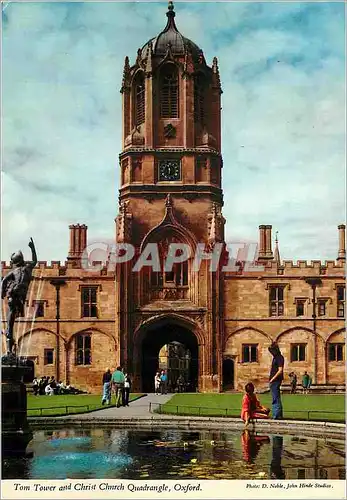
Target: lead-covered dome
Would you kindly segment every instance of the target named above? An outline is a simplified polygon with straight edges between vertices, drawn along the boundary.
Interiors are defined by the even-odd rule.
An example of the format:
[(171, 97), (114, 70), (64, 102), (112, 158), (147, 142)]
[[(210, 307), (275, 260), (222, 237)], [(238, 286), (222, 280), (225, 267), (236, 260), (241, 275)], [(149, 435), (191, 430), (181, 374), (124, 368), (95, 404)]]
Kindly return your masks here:
[(173, 3), (174, 2), (170, 1), (168, 7), (167, 15), (168, 19), (165, 29), (157, 36), (148, 41), (143, 47), (141, 53), (142, 58), (147, 57), (148, 48), (150, 47), (154, 55), (163, 56), (167, 53), (168, 48), (170, 48), (172, 55), (183, 55), (187, 52), (191, 53), (194, 58), (198, 58), (202, 51), (197, 45), (187, 38), (184, 37), (178, 30), (174, 21), (175, 15)]

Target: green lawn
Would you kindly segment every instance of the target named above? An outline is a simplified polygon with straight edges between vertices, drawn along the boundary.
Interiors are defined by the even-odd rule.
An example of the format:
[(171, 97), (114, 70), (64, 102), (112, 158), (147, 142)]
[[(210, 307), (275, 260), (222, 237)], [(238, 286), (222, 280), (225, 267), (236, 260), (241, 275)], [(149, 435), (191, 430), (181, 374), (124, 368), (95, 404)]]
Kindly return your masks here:
[[(162, 413), (178, 414), (182, 415), (221, 416), (225, 416), (240, 417), (241, 403), (243, 394), (239, 393), (237, 394), (177, 394), (167, 403), (161, 406), (156, 410)], [(307, 420), (323, 420), (341, 422), (345, 421), (345, 396), (342, 394), (313, 395), (313, 394), (304, 395), (300, 394), (293, 395), (289, 394), (285, 394), (281, 397), (284, 410), (284, 417), (288, 419)], [(271, 394), (266, 394), (258, 396), (262, 404), (271, 408)]]
[[(35, 396), (28, 393), (27, 398), (28, 417), (49, 416), (56, 416), (60, 415), (84, 413), (94, 410), (113, 407), (115, 406), (115, 399), (113, 395), (112, 399), (112, 403), (109, 407), (108, 405), (101, 406), (101, 395), (63, 395), (45, 396), (47, 395)], [(142, 394), (130, 394), (130, 401), (139, 398)]]

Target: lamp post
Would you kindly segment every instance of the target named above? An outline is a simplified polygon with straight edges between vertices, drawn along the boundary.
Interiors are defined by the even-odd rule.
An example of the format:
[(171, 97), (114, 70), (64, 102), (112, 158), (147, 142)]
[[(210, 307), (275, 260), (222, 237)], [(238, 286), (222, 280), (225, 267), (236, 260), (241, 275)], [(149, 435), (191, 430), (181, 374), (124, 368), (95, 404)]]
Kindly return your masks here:
[(60, 288), (66, 284), (66, 280), (61, 278), (51, 279), (50, 284), (54, 286), (56, 290), (56, 381), (59, 382), (60, 378), (60, 341), (59, 343), (60, 335)]
[(316, 324), (316, 290), (317, 286), (321, 286), (323, 281), (319, 278), (315, 277), (310, 277), (305, 279), (306, 283), (310, 285), (312, 289), (312, 302), (313, 306), (312, 311), (313, 329), (314, 339), (314, 383), (317, 384), (317, 347)]

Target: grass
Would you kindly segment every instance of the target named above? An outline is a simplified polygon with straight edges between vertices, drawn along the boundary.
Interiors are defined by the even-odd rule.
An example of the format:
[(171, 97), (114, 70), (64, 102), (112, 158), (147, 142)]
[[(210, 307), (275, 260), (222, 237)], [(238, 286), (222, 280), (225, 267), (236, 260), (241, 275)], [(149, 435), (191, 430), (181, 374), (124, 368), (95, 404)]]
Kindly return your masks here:
[[(239, 393), (233, 394), (177, 394), (167, 403), (162, 405), (156, 410), (162, 413), (185, 415), (216, 416), (223, 416), (240, 417), (241, 405), (243, 394)], [(341, 422), (345, 422), (345, 398), (344, 394), (336, 394), (318, 395), (310, 394), (306, 395), (298, 394), (293, 395), (285, 393), (282, 397), (282, 401), (285, 419), (307, 420), (319, 420)], [(258, 396), (262, 404), (271, 408), (271, 394), (266, 394)]]
[[(115, 407), (115, 399), (113, 395), (112, 399), (114, 404), (101, 406), (101, 396), (88, 394), (84, 395), (61, 395), (45, 396), (47, 395), (35, 396), (29, 393), (27, 396), (27, 412), (29, 417), (50, 416), (55, 416), (86, 413), (90, 411), (106, 408)], [(135, 393), (130, 395), (130, 401), (137, 399), (143, 395)]]

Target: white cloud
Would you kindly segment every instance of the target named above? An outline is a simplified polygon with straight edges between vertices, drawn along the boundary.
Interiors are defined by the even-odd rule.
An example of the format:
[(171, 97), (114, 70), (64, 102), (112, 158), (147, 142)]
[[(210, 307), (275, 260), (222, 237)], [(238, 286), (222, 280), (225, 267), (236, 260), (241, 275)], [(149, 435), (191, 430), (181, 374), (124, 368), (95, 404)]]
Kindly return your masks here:
[[(336, 6), (299, 4), (195, 3), (185, 2), (176, 4), (177, 24), (182, 33), (202, 47), (209, 62), (215, 54), (219, 58), (223, 88), (223, 137), (225, 214), (228, 239), (258, 239), (258, 224), (271, 224), (280, 231), (281, 254), (287, 258), (335, 258), (337, 253), (337, 226), (344, 216), (344, 98), (343, 23)], [(90, 237), (113, 237), (118, 194), (118, 156), (121, 140), (121, 98), (119, 93), (125, 54), (134, 61), (137, 49), (164, 28), (167, 19), (162, 4), (132, 3), (32, 4), (10, 4), (7, 8), (8, 24), (4, 25), (3, 75), (3, 227), (2, 256), (7, 259), (14, 249), (25, 246), (30, 235), (36, 239), (41, 259), (65, 259), (68, 249), (68, 224), (78, 222), (88, 223)], [(303, 25), (292, 22), (300, 14)]]

